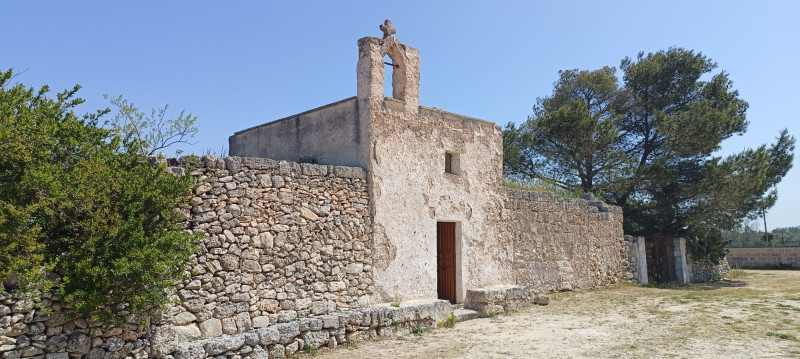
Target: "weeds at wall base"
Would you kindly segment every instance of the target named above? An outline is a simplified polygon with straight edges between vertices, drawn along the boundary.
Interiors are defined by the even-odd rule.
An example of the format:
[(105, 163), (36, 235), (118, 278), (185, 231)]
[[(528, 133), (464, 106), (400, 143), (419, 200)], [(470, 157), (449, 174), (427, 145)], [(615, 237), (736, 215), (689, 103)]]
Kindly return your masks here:
[(307, 344), (303, 347), (302, 352), (312, 356), (316, 356), (318, 352), (318, 348), (315, 347), (309, 344)]
[(419, 336), (420, 336), (425, 333), (432, 331), (432, 328), (428, 327), (424, 327), (420, 324), (416, 324), (418, 325), (413, 326), (411, 331), (414, 335)]
[(449, 316), (445, 319), (439, 322), (439, 326), (446, 328), (452, 328), (454, 327), (456, 322), (456, 318), (453, 312), (451, 312)]

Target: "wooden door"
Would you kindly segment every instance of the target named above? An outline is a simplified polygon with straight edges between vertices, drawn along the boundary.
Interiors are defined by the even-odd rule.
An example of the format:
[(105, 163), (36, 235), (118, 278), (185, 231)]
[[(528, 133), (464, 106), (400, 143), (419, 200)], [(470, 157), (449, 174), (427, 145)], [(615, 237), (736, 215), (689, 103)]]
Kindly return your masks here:
[(456, 275), (455, 240), (455, 222), (437, 222), (437, 286), (438, 298), (448, 300), (452, 303), (456, 303)]
[(648, 276), (657, 283), (671, 282), (677, 280), (675, 265), (673, 238), (670, 236), (650, 235), (652, 236), (646, 236), (645, 241)]

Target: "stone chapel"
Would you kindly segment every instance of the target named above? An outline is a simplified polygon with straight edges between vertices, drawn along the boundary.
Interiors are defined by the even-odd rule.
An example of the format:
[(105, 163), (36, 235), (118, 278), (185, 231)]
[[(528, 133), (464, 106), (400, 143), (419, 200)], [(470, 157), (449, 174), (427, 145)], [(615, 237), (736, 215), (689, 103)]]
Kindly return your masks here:
[[(384, 32), (383, 38), (367, 37), (358, 40), (357, 95), (353, 97), (235, 133), (230, 139), (230, 155), (332, 165), (358, 166), (366, 170), (370, 192), (373, 242), (373, 271), (376, 287), (383, 301), (398, 296), (404, 298), (442, 298), (457, 304), (464, 301), (466, 289), (515, 282), (502, 262), (510, 257), (510, 247), (499, 241), (499, 228), (488, 220), (501, 217), (502, 203), (502, 130), (494, 123), (420, 105), (420, 51), (394, 38), (390, 21), (380, 27)], [(384, 97), (384, 71), (391, 71), (392, 97)], [(392, 60), (385, 63), (385, 55)]]

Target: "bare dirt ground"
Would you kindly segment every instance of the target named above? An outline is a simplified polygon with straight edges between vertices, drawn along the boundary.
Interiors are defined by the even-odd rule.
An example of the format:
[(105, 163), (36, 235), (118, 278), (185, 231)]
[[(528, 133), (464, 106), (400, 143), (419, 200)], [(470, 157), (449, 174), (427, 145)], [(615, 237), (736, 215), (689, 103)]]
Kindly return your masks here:
[(452, 329), (440, 328), (418, 335), (411, 334), (359, 343), (354, 347), (341, 347), (331, 350), (322, 350), (315, 356), (327, 359), (394, 358), (745, 358), (800, 358), (800, 271), (752, 271), (734, 270), (726, 281), (702, 285), (647, 287), (624, 285), (577, 293), (560, 293), (551, 295), (550, 305), (528, 307), (517, 312), (459, 323)]

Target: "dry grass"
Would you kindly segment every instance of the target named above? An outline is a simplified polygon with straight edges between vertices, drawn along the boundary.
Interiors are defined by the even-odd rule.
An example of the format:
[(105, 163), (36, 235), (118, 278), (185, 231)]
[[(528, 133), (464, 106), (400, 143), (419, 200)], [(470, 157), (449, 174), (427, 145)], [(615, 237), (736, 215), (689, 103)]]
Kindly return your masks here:
[(800, 271), (765, 271), (733, 270), (728, 279), (717, 283), (682, 286), (675, 285), (641, 286), (621, 285), (576, 293), (559, 293), (551, 296), (551, 305), (543, 307), (529, 307), (515, 313), (461, 323), (448, 330), (438, 329), (411, 340), (389, 340), (378, 343), (366, 343), (357, 350), (328, 350), (321, 352), (322, 357), (351, 359), (381, 357), (425, 358), (431, 357), (452, 358), (535, 357), (562, 358), (602, 357), (606, 358), (699, 357), (763, 357), (800, 358)]

